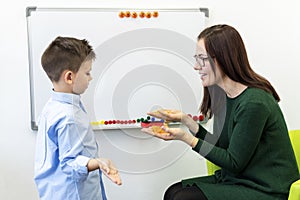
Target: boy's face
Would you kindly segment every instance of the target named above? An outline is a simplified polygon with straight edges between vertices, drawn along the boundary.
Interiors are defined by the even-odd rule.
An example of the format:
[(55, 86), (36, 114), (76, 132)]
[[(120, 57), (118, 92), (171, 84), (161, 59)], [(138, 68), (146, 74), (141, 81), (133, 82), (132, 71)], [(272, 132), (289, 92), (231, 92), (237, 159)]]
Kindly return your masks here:
[(92, 77), (90, 73), (91, 71), (92, 64), (92, 60), (87, 61), (83, 62), (80, 68), (76, 74), (75, 75), (74, 81), (73, 84), (73, 93), (77, 94), (81, 94), (85, 92), (85, 91), (88, 87), (89, 81), (93, 80), (92, 79)]

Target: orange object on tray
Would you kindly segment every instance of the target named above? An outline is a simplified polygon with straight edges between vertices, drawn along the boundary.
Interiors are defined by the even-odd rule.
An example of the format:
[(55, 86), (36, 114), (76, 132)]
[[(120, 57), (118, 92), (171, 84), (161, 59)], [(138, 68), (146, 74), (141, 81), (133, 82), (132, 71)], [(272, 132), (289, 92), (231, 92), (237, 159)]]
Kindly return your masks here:
[(164, 125), (164, 122), (141, 122), (141, 127), (144, 128), (148, 128), (154, 126), (159, 126), (160, 127)]
[(154, 133), (157, 133), (162, 134), (167, 133), (161, 128), (163, 127), (161, 126), (168, 127), (168, 124), (164, 122), (142, 122), (141, 125), (144, 128), (151, 128)]

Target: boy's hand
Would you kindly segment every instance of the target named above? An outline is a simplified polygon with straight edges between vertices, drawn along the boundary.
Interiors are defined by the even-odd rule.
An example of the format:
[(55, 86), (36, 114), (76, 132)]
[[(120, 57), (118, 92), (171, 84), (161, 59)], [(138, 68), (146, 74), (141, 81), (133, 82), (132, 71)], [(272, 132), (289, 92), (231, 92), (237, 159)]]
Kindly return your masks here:
[(103, 173), (105, 175), (113, 182), (118, 185), (121, 185), (122, 183), (120, 176), (118, 172), (118, 171), (114, 165), (111, 160), (104, 158), (95, 158), (97, 159), (92, 159), (89, 161), (87, 166), (89, 171), (94, 171), (92, 170), (100, 169)]
[(99, 164), (99, 168), (110, 180), (118, 185), (121, 185), (122, 183), (121, 179), (119, 175), (118, 171), (114, 165), (111, 160), (103, 158), (99, 158), (95, 159), (97, 160)]

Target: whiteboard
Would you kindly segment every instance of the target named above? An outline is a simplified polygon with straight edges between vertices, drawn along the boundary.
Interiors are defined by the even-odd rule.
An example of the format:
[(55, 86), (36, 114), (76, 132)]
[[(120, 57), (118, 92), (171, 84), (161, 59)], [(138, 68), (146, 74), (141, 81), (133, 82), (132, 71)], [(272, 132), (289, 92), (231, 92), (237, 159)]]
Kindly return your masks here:
[[(202, 89), (199, 77), (193, 70), (196, 39), (201, 30), (205, 27), (205, 20), (208, 15), (207, 8), (185, 9), (137, 9), (93, 8), (45, 8), (29, 7), (26, 12), (27, 20), (30, 87), (31, 125), (33, 131), (37, 129), (36, 121), (44, 105), (51, 95), (52, 85), (41, 66), (40, 59), (42, 54), (51, 41), (58, 36), (68, 36), (83, 39), (87, 39), (94, 48), (97, 58), (93, 64), (92, 71), (93, 78), (87, 91), (82, 96), (83, 101), (92, 122), (97, 122), (116, 119), (125, 120), (137, 119), (145, 117), (146, 112), (159, 108), (177, 108), (193, 115), (197, 113), (202, 93)], [(120, 12), (138, 13), (137, 17), (120, 17)], [(138, 17), (140, 12), (158, 14), (158, 16)], [(96, 125), (94, 129), (107, 127), (114, 128), (121, 128), (113, 125), (107, 126)], [(126, 124), (123, 128), (135, 126)]]

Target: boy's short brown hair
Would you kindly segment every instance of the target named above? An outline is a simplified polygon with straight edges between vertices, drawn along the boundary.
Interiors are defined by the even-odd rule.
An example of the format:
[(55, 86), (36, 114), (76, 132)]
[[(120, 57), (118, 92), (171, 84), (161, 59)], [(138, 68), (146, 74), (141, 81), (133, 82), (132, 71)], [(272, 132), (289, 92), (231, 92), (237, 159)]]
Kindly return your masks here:
[(47, 48), (43, 54), (41, 58), (41, 63), (44, 70), (52, 82), (58, 82), (63, 71), (66, 70), (70, 70), (75, 73), (78, 71), (81, 65), (85, 61), (90, 60), (94, 60), (96, 56), (95, 53), (87, 40), (84, 39), (82, 40), (70, 37), (63, 37), (59, 36), (53, 41), (51, 43)]

